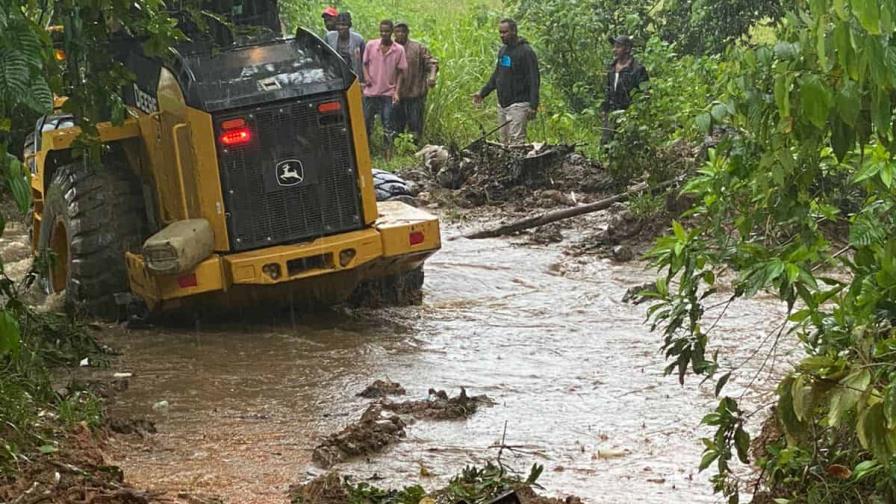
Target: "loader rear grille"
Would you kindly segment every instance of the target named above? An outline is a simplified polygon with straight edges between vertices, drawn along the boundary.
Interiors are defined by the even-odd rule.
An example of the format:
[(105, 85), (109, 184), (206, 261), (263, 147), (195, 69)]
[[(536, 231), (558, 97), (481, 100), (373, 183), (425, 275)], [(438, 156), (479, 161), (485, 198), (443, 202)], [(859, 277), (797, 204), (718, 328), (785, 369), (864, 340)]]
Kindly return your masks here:
[[(228, 112), (215, 115), (216, 132), (220, 135), (222, 122), (243, 119), (251, 134), (249, 142), (243, 145), (225, 148), (219, 142), (218, 149), (231, 249), (239, 251), (305, 240), (361, 228), (362, 222), (351, 131), (346, 117), (344, 100), (337, 97), (327, 97)], [(322, 102), (340, 101), (341, 107), (335, 112), (321, 114), (317, 108)]]

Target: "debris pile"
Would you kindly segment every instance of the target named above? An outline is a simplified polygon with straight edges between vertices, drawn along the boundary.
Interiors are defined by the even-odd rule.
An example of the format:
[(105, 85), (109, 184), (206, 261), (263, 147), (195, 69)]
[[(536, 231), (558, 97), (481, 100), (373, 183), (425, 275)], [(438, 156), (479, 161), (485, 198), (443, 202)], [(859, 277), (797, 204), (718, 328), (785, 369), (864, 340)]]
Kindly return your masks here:
[(394, 395), (398, 396), (406, 394), (406, 390), (399, 384), (388, 379), (384, 380), (377, 380), (362, 391), (357, 396), (370, 399), (376, 399), (383, 398)]
[(460, 395), (450, 398), (446, 392), (430, 389), (428, 399), (418, 401), (392, 402), (385, 397), (389, 395), (402, 395), (407, 392), (400, 384), (389, 380), (378, 380), (357, 395), (362, 397), (380, 399), (368, 407), (358, 421), (349, 425), (339, 432), (329, 436), (313, 450), (312, 461), (320, 467), (327, 468), (356, 457), (378, 453), (406, 436), (406, 424), (401, 415), (418, 419), (439, 420), (456, 420), (469, 418), (482, 406), (495, 404), (488, 396), (468, 396), (465, 389), (461, 388)]
[(438, 146), (427, 146), (417, 154), (423, 163), (421, 168), (402, 172), (402, 176), (411, 180), (427, 191), (451, 190), (459, 206), (467, 208), (514, 203), (540, 207), (572, 206), (578, 204), (583, 196), (607, 191), (614, 185), (613, 180), (600, 165), (575, 152), (574, 146), (538, 144), (515, 146), (506, 146), (496, 143), (480, 141), (459, 152)]
[(442, 420), (453, 420), (470, 418), (481, 406), (493, 405), (495, 403), (486, 395), (474, 396), (467, 396), (466, 389), (462, 387), (459, 395), (455, 397), (449, 397), (445, 391), (430, 389), (426, 400), (402, 402), (398, 403), (384, 402), (381, 405), (383, 409), (403, 415), (409, 415), (419, 419)]
[(406, 436), (405, 424), (398, 415), (384, 412), (382, 408), (374, 404), (365, 411), (359, 421), (348, 426), (338, 433), (330, 435), (318, 446), (314, 449), (312, 457), (313, 462), (323, 468), (329, 468), (336, 464), (358, 456), (376, 453)]
[(22, 470), (13, 478), (0, 480), (0, 502), (100, 502), (112, 504), (141, 503), (155, 502), (155, 494), (133, 488), (125, 483), (123, 473), (119, 467), (108, 464), (105, 457), (101, 436), (95, 436), (88, 426), (83, 423), (76, 426), (72, 432), (62, 439), (59, 446), (49, 446), (43, 454), (22, 466)]
[(430, 492), (419, 485), (408, 486), (403, 489), (381, 489), (364, 482), (353, 484), (352, 479), (333, 472), (320, 476), (309, 482), (290, 486), (289, 490), (290, 502), (294, 504), (347, 504), (357, 502), (371, 502), (370, 496), (380, 497), (375, 502), (411, 502), (423, 504), (450, 504), (470, 502), (479, 502), (487, 504), (583, 504), (579, 497), (551, 498), (538, 495), (533, 488), (537, 482), (543, 470), (542, 466), (534, 465), (528, 478), (524, 479), (497, 465), (490, 463), (482, 468), (471, 466), (454, 476), (446, 487)]

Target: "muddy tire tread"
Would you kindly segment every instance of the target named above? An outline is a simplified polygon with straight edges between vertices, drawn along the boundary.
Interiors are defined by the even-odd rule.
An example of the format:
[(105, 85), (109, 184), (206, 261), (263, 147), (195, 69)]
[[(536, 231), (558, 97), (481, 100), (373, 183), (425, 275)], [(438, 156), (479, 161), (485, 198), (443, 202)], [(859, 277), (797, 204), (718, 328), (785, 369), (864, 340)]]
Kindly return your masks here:
[(47, 191), (45, 209), (45, 223), (49, 224), (42, 229), (39, 244), (40, 251), (47, 248), (52, 225), (58, 215), (63, 215), (69, 238), (69, 276), (66, 288), (66, 302), (69, 307), (104, 319), (116, 319), (119, 313), (114, 294), (130, 290), (124, 252), (140, 250), (146, 227), (142, 191), (137, 180), (126, 167), (112, 161), (105, 167), (93, 169), (84, 168), (80, 161), (62, 166), (55, 173)]

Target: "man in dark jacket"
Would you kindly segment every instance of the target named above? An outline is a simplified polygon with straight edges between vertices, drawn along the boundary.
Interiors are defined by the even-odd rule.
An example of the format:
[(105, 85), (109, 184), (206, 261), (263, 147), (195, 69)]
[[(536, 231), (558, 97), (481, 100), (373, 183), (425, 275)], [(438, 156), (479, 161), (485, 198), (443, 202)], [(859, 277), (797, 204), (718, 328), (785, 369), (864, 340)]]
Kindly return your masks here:
[(494, 71), (488, 83), (477, 93), (472, 96), (474, 104), (479, 105), (492, 91), (497, 90), (498, 98), (498, 124), (504, 126), (500, 129), (502, 142), (506, 144), (526, 144), (526, 129), (528, 121), (535, 117), (539, 105), (540, 95), (540, 74), (536, 54), (527, 41), (519, 37), (516, 22), (511, 19), (503, 19), (499, 25), (499, 31), (503, 45), (498, 54), (498, 60)]
[(606, 87), (606, 98), (602, 107), (604, 114), (604, 132), (603, 139), (605, 143), (612, 139), (614, 125), (610, 114), (615, 111), (624, 110), (631, 106), (633, 92), (640, 89), (641, 85), (650, 79), (646, 69), (632, 56), (633, 42), (629, 36), (610, 37), (609, 41), (613, 44), (613, 51), (614, 59), (608, 68)]

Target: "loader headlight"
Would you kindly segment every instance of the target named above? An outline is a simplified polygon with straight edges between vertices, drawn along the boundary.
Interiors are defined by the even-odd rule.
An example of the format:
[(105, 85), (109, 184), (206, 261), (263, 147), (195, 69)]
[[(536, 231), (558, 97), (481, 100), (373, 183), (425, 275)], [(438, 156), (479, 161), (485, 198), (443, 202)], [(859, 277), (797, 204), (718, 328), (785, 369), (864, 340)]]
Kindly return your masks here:
[(274, 280), (278, 280), (282, 275), (281, 268), (280, 264), (276, 263), (271, 263), (266, 265), (262, 269), (263, 273), (270, 277), (270, 278)]
[(347, 249), (340, 252), (339, 257), (339, 262), (341, 267), (345, 267), (353, 260), (356, 255), (356, 249)]

